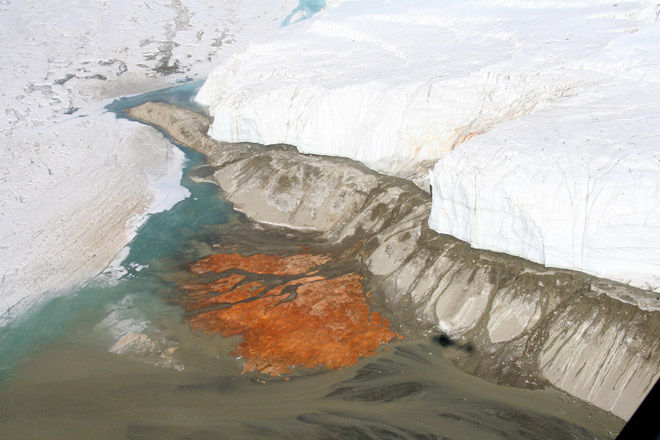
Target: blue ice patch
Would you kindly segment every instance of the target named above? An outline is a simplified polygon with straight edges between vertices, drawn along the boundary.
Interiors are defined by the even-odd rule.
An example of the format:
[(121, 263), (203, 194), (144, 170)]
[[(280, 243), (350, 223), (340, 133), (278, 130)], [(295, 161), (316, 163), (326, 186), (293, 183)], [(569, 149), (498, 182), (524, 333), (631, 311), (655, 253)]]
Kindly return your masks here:
[(299, 0), (299, 3), (297, 7), (293, 9), (291, 13), (284, 19), (281, 25), (282, 27), (294, 23), (301, 21), (305, 19), (309, 18), (318, 12), (326, 6), (325, 0)]

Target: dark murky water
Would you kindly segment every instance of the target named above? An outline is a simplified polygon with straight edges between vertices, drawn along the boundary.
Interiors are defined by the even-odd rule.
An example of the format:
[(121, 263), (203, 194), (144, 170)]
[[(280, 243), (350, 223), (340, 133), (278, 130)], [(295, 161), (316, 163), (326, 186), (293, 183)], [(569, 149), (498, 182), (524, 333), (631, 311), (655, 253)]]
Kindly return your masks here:
[[(216, 186), (192, 181), (185, 175), (183, 183), (193, 194), (168, 212), (152, 216), (139, 232), (123, 265), (125, 274), (113, 283), (102, 278), (69, 295), (55, 299), (22, 321), (0, 330), (0, 438), (33, 439), (235, 439), (239, 438), (406, 439), (567, 439), (612, 438), (624, 422), (557, 391), (513, 389), (492, 384), (461, 372), (443, 357), (444, 345), (422, 335), (392, 344), (354, 366), (335, 371), (299, 372), (285, 379), (240, 373), (242, 362), (230, 354), (238, 340), (189, 330), (181, 308), (170, 303), (180, 293), (176, 286), (183, 276), (184, 264), (213, 251), (234, 252), (247, 246), (270, 251), (303, 249), (311, 245), (280, 230), (262, 230), (246, 221), (219, 197)], [(190, 84), (115, 102), (110, 108), (113, 112), (151, 99), (192, 106), (191, 98), (199, 84)], [(188, 169), (203, 162), (202, 156), (187, 150)]]

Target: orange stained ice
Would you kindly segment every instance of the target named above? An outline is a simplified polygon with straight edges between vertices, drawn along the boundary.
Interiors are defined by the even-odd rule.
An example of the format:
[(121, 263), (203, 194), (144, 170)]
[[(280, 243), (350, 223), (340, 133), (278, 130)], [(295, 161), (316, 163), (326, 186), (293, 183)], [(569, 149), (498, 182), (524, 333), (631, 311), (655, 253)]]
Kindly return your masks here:
[[(275, 376), (291, 372), (292, 367), (314, 368), (320, 366), (335, 369), (354, 364), (361, 357), (375, 354), (379, 346), (399, 336), (389, 329), (389, 323), (382, 315), (371, 310), (362, 282), (362, 276), (354, 272), (328, 278), (317, 274), (317, 268), (328, 261), (328, 257), (309, 254), (301, 254), (284, 257), (262, 254), (250, 256), (235, 254), (215, 254), (192, 263), (191, 270), (197, 274), (215, 272), (225, 276), (209, 284), (191, 283), (183, 285), (186, 295), (183, 303), (190, 313), (189, 322), (193, 328), (229, 336), (241, 335), (242, 340), (233, 353), (245, 360), (243, 371), (257, 371)], [(267, 288), (265, 279), (259, 280), (259, 276), (275, 275), (276, 286)], [(241, 271), (245, 274), (223, 274), (229, 270)]]

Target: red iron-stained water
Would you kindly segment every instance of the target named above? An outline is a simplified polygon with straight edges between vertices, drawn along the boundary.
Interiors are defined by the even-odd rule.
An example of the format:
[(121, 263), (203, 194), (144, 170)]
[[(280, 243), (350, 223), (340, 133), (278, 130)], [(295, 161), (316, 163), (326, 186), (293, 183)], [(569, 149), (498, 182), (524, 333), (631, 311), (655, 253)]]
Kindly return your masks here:
[(221, 275), (230, 270), (281, 277), (279, 285), (267, 289), (263, 282), (239, 273), (232, 273), (210, 283), (189, 283), (182, 286), (186, 293), (183, 304), (190, 314), (188, 319), (192, 328), (229, 336), (241, 335), (242, 341), (233, 353), (245, 359), (243, 371), (257, 371), (275, 376), (289, 373), (295, 367), (336, 369), (354, 364), (362, 357), (376, 354), (379, 346), (399, 336), (389, 328), (389, 323), (380, 313), (370, 310), (369, 295), (364, 290), (361, 274), (351, 273), (328, 278), (317, 274), (319, 266), (327, 262), (327, 257), (309, 254), (301, 254), (285, 257), (261, 254), (250, 256), (235, 254), (213, 254), (192, 264), (190, 270), (197, 275), (215, 272)]

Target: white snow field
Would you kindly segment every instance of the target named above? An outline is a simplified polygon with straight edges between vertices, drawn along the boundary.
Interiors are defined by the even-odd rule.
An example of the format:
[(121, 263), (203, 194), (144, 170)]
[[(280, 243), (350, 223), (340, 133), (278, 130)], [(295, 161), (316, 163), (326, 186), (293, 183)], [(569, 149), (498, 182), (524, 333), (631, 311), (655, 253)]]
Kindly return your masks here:
[(184, 156), (153, 129), (134, 123), (115, 120), (114, 115), (104, 113), (103, 107), (114, 98), (161, 88), (187, 78), (205, 78), (214, 64), (256, 38), (265, 38), (298, 3), (294, 0), (271, 0), (256, 2), (208, 0), (149, 0), (137, 2), (118, 0), (63, 1), (45, 0), (19, 1), (0, 1), (0, 102), (2, 109), (0, 119), (0, 327), (34, 305), (99, 273), (130, 240), (148, 214), (166, 209), (188, 194), (179, 183)]
[[(220, 140), (294, 144), (304, 152), (352, 157), (380, 171), (415, 178), (419, 185), (433, 187), (432, 229), (469, 241), (473, 246), (517, 255), (546, 265), (575, 269), (660, 292), (660, 54), (660, 8), (655, 1), (405, 0), (386, 2), (371, 0), (332, 1), (313, 17), (279, 30), (268, 42), (251, 45), (220, 64), (205, 83), (196, 100), (209, 106), (214, 121), (209, 134)], [(435, 162), (430, 181), (420, 182), (419, 172)]]

